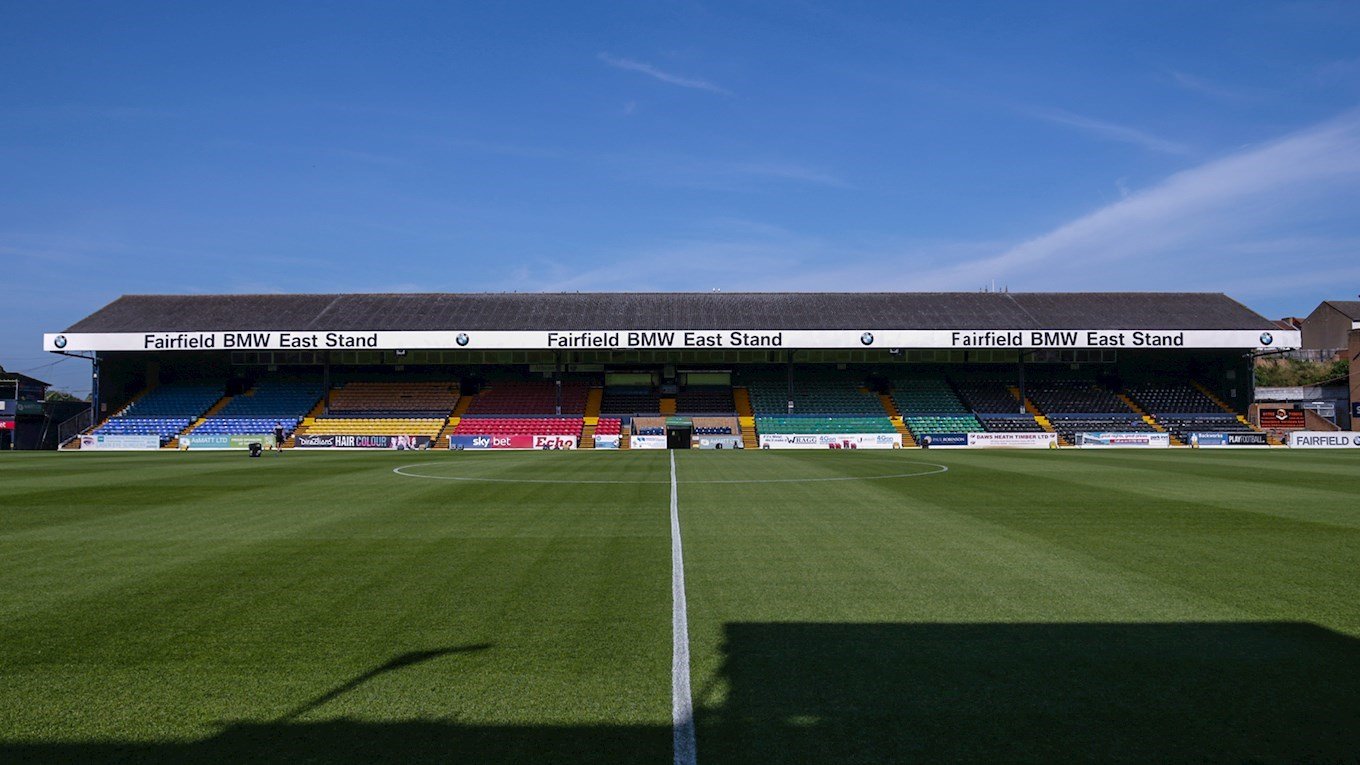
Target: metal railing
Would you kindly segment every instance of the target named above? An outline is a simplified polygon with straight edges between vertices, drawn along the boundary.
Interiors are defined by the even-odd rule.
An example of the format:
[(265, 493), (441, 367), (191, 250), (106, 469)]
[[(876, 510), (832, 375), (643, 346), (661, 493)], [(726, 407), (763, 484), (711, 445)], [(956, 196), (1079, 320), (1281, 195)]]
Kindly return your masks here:
[(59, 449), (68, 442), (90, 428), (94, 425), (94, 416), (93, 407), (87, 407), (78, 414), (58, 424), (57, 429), (57, 443)]

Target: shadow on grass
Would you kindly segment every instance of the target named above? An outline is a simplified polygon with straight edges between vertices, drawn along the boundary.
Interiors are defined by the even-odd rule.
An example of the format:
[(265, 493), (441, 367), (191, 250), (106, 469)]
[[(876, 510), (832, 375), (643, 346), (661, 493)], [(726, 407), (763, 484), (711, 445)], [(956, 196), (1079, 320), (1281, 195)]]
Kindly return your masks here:
[[(1310, 623), (1061, 624), (863, 624), (737, 623), (726, 626), (721, 676), (696, 697), (699, 763), (1010, 762), (1360, 762), (1360, 642)], [(442, 656), (484, 648), (471, 647), (405, 654), (318, 697), (276, 722), (231, 724), (209, 739), (180, 743), (89, 742), (0, 743), (0, 762), (261, 762), (660, 763), (671, 759), (669, 726), (491, 726), (432, 720), (385, 723), (343, 719), (309, 723), (292, 720), (376, 676)]]

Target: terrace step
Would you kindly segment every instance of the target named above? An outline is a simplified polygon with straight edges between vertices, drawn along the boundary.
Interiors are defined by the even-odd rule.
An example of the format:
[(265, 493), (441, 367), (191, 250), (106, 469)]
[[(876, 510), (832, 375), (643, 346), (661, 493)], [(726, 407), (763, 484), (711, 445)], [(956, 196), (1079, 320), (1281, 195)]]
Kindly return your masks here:
[(914, 436), (906, 425), (895, 403), (890, 395), (886, 393), (877, 393), (879, 399), (893, 427), (902, 438), (903, 447), (913, 447), (917, 446)]
[(667, 416), (676, 414), (676, 399), (673, 397), (662, 397), (659, 402), (659, 413), (664, 416)]
[(587, 423), (592, 425), (597, 424), (601, 409), (604, 391), (602, 387), (593, 387), (588, 391), (584, 414), (586, 418)]
[(759, 449), (759, 439), (753, 409), (748, 388), (742, 387), (733, 388), (733, 396), (738, 415), (738, 421), (743, 441), (743, 447), (747, 449)]
[(217, 414), (223, 409), (233, 400), (233, 396), (224, 396), (219, 400), (203, 414), (182, 431), (179, 435), (187, 435), (206, 422), (207, 419)]

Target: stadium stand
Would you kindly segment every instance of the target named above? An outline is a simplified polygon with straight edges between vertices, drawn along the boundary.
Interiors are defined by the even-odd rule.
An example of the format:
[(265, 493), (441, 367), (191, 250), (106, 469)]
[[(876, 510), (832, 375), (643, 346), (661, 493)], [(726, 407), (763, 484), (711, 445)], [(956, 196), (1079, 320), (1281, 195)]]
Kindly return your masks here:
[(1006, 414), (989, 413), (978, 415), (978, 419), (985, 431), (990, 432), (1044, 432), (1044, 428), (1038, 423), (1034, 416), (1026, 414)]
[(718, 413), (735, 413), (737, 409), (731, 387), (715, 386), (691, 386), (680, 391), (676, 398), (676, 409), (678, 413), (693, 414)]
[(740, 435), (740, 430), (736, 416), (725, 417), (711, 416), (695, 416), (691, 418), (695, 436), (704, 435)]
[(1134, 412), (1102, 414), (1098, 413), (1051, 413), (1047, 416), (1055, 431), (1063, 441), (1069, 444), (1074, 441), (1074, 434), (1080, 432), (1157, 432), (1154, 427)]
[(1013, 384), (994, 380), (968, 380), (966, 381), (956, 381), (956, 387), (964, 401), (971, 410), (980, 414), (990, 413), (1005, 414), (1015, 414), (1023, 407), (1011, 389)]
[(323, 390), (321, 384), (290, 381), (262, 381), (249, 391), (234, 397), (220, 410), (208, 416), (190, 432), (197, 434), (255, 435), (272, 433), (276, 424), (281, 425), (289, 436), (322, 396)]
[(619, 435), (621, 431), (621, 426), (622, 422), (620, 418), (601, 417), (596, 426), (595, 435)]
[(394, 417), (372, 418), (348, 417), (338, 418), (325, 417), (317, 418), (310, 424), (304, 421), (294, 433), (299, 435), (400, 435), (437, 437), (446, 422), (444, 418), (402, 418)]
[(96, 428), (92, 432), (99, 435), (158, 435), (163, 445), (188, 427), (222, 397), (222, 386), (203, 384), (166, 384), (150, 390), (131, 404)]
[(1170, 433), (1183, 442), (1189, 443), (1191, 433), (1242, 433), (1257, 432), (1250, 425), (1242, 421), (1237, 415), (1221, 411), (1214, 413), (1182, 414), (1164, 414), (1157, 417), (1157, 421)]
[(540, 416), (534, 417), (499, 417), (474, 415), (462, 418), (452, 432), (457, 435), (580, 435), (583, 428), (583, 420), (579, 417)]
[(661, 399), (654, 389), (641, 387), (614, 386), (604, 388), (600, 411), (609, 414), (649, 414), (661, 412)]
[(940, 415), (969, 414), (970, 410), (959, 397), (947, 381), (941, 378), (914, 378), (893, 380), (892, 384), (893, 392), (893, 401), (904, 418), (922, 415)]
[(299, 435), (401, 435), (438, 437), (459, 399), (458, 384), (448, 381), (350, 382), (332, 391), (325, 414), (313, 419), (304, 419), (295, 432)]
[(951, 433), (984, 432), (985, 428), (974, 415), (970, 414), (962, 415), (928, 415), (908, 416), (904, 417), (904, 422), (916, 439), (928, 434)]
[(373, 419), (388, 417), (399, 418), (445, 418), (456, 407), (459, 396), (459, 384), (451, 382), (352, 382), (332, 391), (326, 413), (327, 417), (355, 417)]
[(1046, 381), (1030, 385), (1026, 391), (1027, 397), (1047, 415), (1070, 413), (1091, 414), (1105, 413), (1125, 415), (1132, 413), (1131, 408), (1111, 391), (1088, 381), (1073, 380), (1069, 381)]
[(855, 434), (896, 433), (887, 417), (834, 417), (802, 416), (800, 417), (765, 417), (757, 419), (759, 432), (769, 434)]
[(795, 380), (792, 394), (794, 403), (793, 413), (788, 413), (787, 404), (789, 392), (787, 381), (768, 379), (752, 381), (747, 388), (755, 415), (754, 426), (760, 433), (781, 434), (896, 433), (877, 396), (862, 389), (847, 379), (827, 376)]
[[(468, 416), (484, 415), (495, 416), (518, 415), (552, 415), (556, 413), (556, 394), (553, 382), (545, 380), (507, 380), (493, 381), (478, 395), (468, 410)], [(561, 396), (562, 414), (584, 414), (590, 388), (589, 384), (579, 381), (563, 381)]]
[(1126, 392), (1137, 404), (1154, 416), (1163, 414), (1184, 413), (1223, 413), (1223, 409), (1206, 394), (1188, 383), (1156, 382), (1145, 382), (1127, 388)]

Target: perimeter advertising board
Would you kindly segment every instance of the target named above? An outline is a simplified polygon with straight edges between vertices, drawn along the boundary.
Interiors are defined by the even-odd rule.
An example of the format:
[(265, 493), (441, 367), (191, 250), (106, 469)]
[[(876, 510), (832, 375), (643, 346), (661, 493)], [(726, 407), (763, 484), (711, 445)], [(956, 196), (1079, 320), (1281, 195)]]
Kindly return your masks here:
[(1057, 448), (1057, 437), (1055, 433), (1031, 433), (1027, 432), (1015, 433), (985, 432), (983, 433), (968, 433), (968, 446), (975, 448), (1029, 448), (1033, 449), (1048, 448)]
[(568, 450), (576, 448), (576, 437), (568, 435), (467, 435), (461, 434), (450, 436), (449, 445), (450, 450), (479, 450), (496, 449), (519, 450)]
[(760, 435), (759, 440), (760, 448), (765, 449), (892, 449), (901, 447), (901, 434), (879, 434), (792, 434)]
[(621, 435), (595, 435), (595, 448), (600, 449), (620, 449)]
[(1076, 446), (1084, 448), (1170, 448), (1170, 435), (1165, 433), (1115, 432), (1085, 432), (1076, 434)]
[(1360, 449), (1360, 433), (1356, 432), (1332, 431), (1328, 432), (1308, 431), (1296, 431), (1289, 434), (1288, 444), (1292, 448), (1353, 448)]
[(666, 449), (668, 445), (666, 436), (662, 435), (635, 435), (630, 437), (630, 449)]
[(1188, 436), (1191, 447), (1211, 448), (1235, 446), (1268, 446), (1266, 433), (1244, 432), (1229, 433), (1213, 432), (1206, 433), (1192, 433)]
[(968, 446), (968, 433), (929, 433), (921, 436), (918, 442), (923, 448), (962, 448)]
[(265, 446), (270, 446), (274, 443), (272, 434), (244, 435), (206, 434), (199, 435), (191, 434), (179, 438), (179, 446), (184, 449), (199, 450), (247, 449), (251, 443), (259, 443)]
[(80, 435), (80, 450), (155, 450), (160, 448), (161, 442), (159, 435)]
[(295, 437), (295, 448), (304, 449), (378, 449), (411, 450), (429, 449), (431, 438), (427, 436), (359, 435), (303, 435)]
[(740, 437), (728, 435), (714, 435), (710, 436), (702, 436), (694, 439), (696, 447), (700, 449), (737, 449), (742, 448), (742, 443)]

